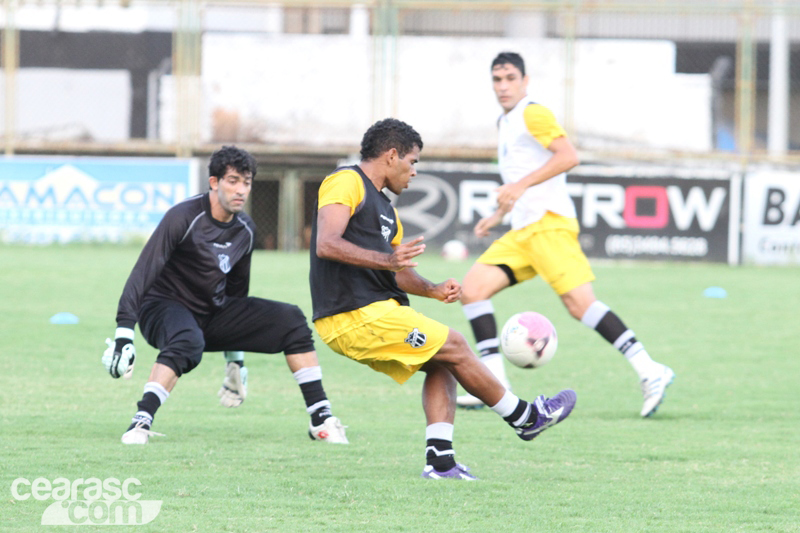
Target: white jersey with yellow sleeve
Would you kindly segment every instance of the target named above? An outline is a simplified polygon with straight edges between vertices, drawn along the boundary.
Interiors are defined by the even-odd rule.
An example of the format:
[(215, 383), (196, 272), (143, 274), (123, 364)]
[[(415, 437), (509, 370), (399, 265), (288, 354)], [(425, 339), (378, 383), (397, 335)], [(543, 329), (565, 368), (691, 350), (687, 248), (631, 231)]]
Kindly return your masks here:
[[(552, 155), (548, 147), (553, 140), (566, 134), (549, 109), (534, 102), (527, 95), (514, 108), (499, 119), (498, 158), (499, 169), (503, 183), (515, 183), (546, 163)], [(575, 218), (576, 213), (574, 205), (567, 191), (565, 173), (561, 173), (537, 185), (530, 187), (516, 202), (511, 212), (511, 229), (520, 229), (538, 221), (549, 211), (566, 217)]]

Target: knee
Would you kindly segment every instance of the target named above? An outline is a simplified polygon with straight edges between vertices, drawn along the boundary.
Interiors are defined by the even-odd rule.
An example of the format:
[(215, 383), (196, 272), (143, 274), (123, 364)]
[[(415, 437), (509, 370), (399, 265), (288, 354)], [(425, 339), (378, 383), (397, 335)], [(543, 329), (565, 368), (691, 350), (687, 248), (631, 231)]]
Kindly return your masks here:
[(174, 370), (178, 377), (192, 370), (200, 363), (205, 345), (205, 341), (200, 330), (185, 330), (176, 335), (163, 346), (159, 347), (160, 352), (157, 358), (157, 362), (165, 365)]
[(474, 275), (469, 275), (463, 280), (462, 287), (462, 291), (461, 300), (462, 304), (467, 304), (490, 299), (496, 292), (479, 277)]
[(176, 348), (181, 351), (194, 354), (195, 353), (203, 354), (202, 353), (205, 347), (205, 341), (202, 332), (198, 329), (183, 332), (180, 336), (176, 337), (169, 345)]
[(290, 304), (286, 309), (287, 317), (288, 331), (280, 350), (289, 355), (310, 352), (314, 352), (314, 347), (311, 330), (308, 326), (305, 315), (299, 307)]
[(462, 287), (461, 304), (469, 304), (486, 299), (487, 299), (475, 284), (469, 284), (465, 283)]
[(588, 309), (596, 300), (590, 283), (587, 283), (561, 295), (561, 300), (572, 317), (580, 321)]
[(468, 359), (476, 357), (465, 338), (460, 332), (450, 329), (447, 340), (440, 351), (438, 355), (440, 355), (439, 361), (456, 365), (464, 363)]
[(299, 323), (306, 324), (306, 318), (303, 312), (298, 306), (294, 305), (288, 305), (286, 310), (287, 316), (287, 320), (292, 323)]

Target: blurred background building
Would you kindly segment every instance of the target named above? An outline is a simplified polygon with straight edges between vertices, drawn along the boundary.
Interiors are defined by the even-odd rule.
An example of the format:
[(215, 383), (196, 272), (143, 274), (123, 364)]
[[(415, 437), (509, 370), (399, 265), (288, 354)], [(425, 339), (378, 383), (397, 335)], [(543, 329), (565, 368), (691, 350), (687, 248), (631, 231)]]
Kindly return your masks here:
[(264, 247), (298, 248), (302, 243), (318, 181), (340, 161), (356, 154), (362, 132), (377, 119), (392, 115), (413, 124), (425, 140), (424, 161), (486, 163), (495, 159), (498, 107), (491, 88), (489, 65), (496, 53), (507, 49), (523, 54), (530, 79), (529, 94), (555, 111), (586, 163), (708, 167), (743, 172), (762, 164), (792, 169), (800, 160), (800, 3), (787, 0), (518, 0), (514, 1), (152, 0), (0, 0), (2, 74), (0, 78), (0, 130), (5, 155), (88, 155), (205, 157), (222, 143), (236, 143), (254, 152), (262, 166), (253, 194)]

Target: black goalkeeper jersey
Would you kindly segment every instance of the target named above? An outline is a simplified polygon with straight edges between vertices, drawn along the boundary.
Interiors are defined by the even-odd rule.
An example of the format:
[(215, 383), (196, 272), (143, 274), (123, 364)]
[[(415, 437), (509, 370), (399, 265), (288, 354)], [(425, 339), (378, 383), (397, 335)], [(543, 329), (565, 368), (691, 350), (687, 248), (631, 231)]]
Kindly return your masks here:
[(234, 215), (233, 221), (221, 223), (212, 217), (209, 196), (205, 193), (185, 200), (169, 209), (144, 247), (126, 283), (118, 306), (117, 327), (133, 328), (139, 318), (138, 314), (143, 302), (152, 299), (167, 299), (179, 302), (195, 314), (206, 315), (221, 307), (229, 296), (244, 297), (248, 296), (251, 258), (253, 249), (255, 227), (251, 218), (243, 212)]

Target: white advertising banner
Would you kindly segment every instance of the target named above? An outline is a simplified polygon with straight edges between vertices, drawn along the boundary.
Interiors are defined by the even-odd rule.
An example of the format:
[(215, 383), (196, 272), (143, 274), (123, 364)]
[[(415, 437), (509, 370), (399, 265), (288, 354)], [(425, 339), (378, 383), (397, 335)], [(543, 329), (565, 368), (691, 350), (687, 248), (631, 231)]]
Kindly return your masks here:
[(171, 206), (197, 192), (197, 166), (195, 161), (176, 159), (10, 157), (0, 159), (0, 241), (38, 244), (97, 241), (104, 242), (115, 242), (148, 237)]
[(800, 173), (765, 170), (751, 173), (746, 176), (743, 233), (743, 262), (761, 264), (800, 264)]

